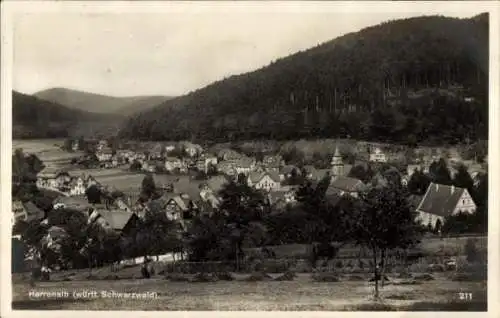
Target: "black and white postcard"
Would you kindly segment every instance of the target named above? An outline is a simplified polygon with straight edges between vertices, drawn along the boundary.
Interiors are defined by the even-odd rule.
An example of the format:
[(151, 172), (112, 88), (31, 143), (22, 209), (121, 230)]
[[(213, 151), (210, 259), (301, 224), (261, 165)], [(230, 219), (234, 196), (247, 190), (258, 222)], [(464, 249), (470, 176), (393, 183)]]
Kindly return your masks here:
[(206, 312), (242, 311), (274, 316), (285, 310), (313, 314), (384, 311), (425, 312), (463, 312), (486, 317), (498, 317), (498, 197), (493, 196), (498, 169), (498, 116), (498, 2), (196, 2), (93, 2), (7, 1), (2, 3), (2, 185), (2, 307), (7, 317), (46, 314), (90, 315), (84, 311), (119, 311), (137, 318), (133, 311), (180, 312), (183, 317)]

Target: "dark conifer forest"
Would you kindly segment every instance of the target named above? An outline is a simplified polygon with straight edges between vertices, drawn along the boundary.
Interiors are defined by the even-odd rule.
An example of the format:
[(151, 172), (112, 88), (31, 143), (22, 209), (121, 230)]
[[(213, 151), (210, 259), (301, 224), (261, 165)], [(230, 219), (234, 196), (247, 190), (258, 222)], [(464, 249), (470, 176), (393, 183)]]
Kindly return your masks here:
[(232, 76), (180, 97), (175, 98), (131, 118), (123, 126), (120, 135), (126, 138), (146, 140), (169, 140), (182, 139), (224, 141), (248, 139), (348, 138), (408, 144), (460, 143), (465, 140), (488, 139), (488, 126), (489, 22), (487, 13), (468, 19), (461, 19), (438, 16), (421, 17), (387, 22), (352, 33), (273, 62), (269, 65), (253, 72)]

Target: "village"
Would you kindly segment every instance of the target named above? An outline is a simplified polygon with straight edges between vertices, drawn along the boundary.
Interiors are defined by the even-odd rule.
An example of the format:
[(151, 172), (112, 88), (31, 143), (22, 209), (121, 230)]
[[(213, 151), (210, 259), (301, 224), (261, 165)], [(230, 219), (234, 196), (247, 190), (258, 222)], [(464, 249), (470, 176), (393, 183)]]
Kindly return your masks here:
[[(70, 140), (63, 151), (83, 154), (72, 158), (70, 163), (50, 162), (37, 175), (36, 184), (37, 188), (53, 191), (56, 195), (52, 203), (53, 209), (69, 209), (81, 211), (89, 216), (89, 222), (97, 222), (106, 228), (121, 233), (130, 228), (136, 218), (143, 218), (152, 205), (162, 210), (169, 219), (179, 221), (185, 225), (193, 215), (189, 211), (194, 210), (199, 215), (209, 215), (218, 208), (221, 199), (219, 194), (222, 188), (231, 181), (242, 182), (264, 194), (271, 211), (285, 214), (287, 209), (297, 203), (296, 192), (300, 185), (307, 181), (316, 184), (325, 178), (331, 178), (326, 195), (330, 202), (337, 202), (341, 196), (357, 197), (358, 193), (391, 174), (397, 177), (401, 187), (406, 187), (416, 171), (428, 176), (431, 165), (445, 158), (452, 180), (459, 165), (465, 167), (476, 185), (487, 170), (487, 165), (478, 163), (473, 160), (465, 161), (459, 157), (434, 151), (427, 155), (416, 155), (412, 158), (404, 158), (407, 164), (400, 165), (401, 153), (388, 152), (381, 147), (362, 143), (350, 165), (336, 145), (331, 155), (328, 167), (316, 167), (312, 165), (299, 166), (285, 161), (281, 154), (266, 154), (253, 157), (229, 148), (210, 150), (189, 142), (169, 143), (156, 143), (148, 147), (112, 149), (106, 140), (94, 141)], [(413, 194), (411, 199), (422, 223), (432, 229), (442, 225), (446, 217), (461, 212), (474, 213), (477, 207), (468, 190), (453, 185), (431, 182), (423, 192)], [(27, 222), (37, 220), (44, 222), (48, 215), (32, 202), (13, 201), (13, 223), (19, 220)], [(126, 178), (108, 184), (105, 179), (91, 173), (110, 170), (132, 171), (136, 174), (135, 183)], [(141, 179), (146, 175), (151, 175), (160, 193), (157, 198), (140, 199)], [(89, 203), (87, 193), (93, 186), (114, 198), (104, 204)], [(372, 170), (372, 178), (367, 178), (354, 172), (360, 168)], [(61, 229), (54, 227), (49, 233), (61, 233)], [(92, 151), (81, 152), (84, 143)]]

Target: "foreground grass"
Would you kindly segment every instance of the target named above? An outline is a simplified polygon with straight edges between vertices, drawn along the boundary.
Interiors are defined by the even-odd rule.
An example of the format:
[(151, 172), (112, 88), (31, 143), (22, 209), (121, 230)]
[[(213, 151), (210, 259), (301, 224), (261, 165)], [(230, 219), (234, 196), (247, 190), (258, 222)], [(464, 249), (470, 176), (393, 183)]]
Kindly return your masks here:
[[(486, 286), (479, 282), (454, 282), (443, 279), (425, 282), (420, 285), (388, 285), (381, 289), (382, 302), (371, 301), (373, 286), (364, 281), (355, 282), (345, 281), (336, 283), (312, 282), (309, 274), (300, 274), (294, 281), (246, 282), (242, 281), (201, 283), (171, 282), (158, 278), (147, 280), (140, 279), (132, 280), (43, 282), (32, 288), (25, 282), (14, 283), (13, 292), (13, 309), (50, 310), (176, 310), (291, 310), (306, 311), (317, 310), (336, 311), (351, 310), (366, 311), (411, 310), (482, 311), (486, 310)], [(156, 297), (142, 300), (109, 298), (75, 299), (71, 297), (64, 299), (37, 299), (28, 297), (29, 290), (42, 291), (66, 290), (71, 294), (74, 291), (86, 291), (147, 292), (156, 292)], [(459, 300), (458, 292), (472, 293), (472, 300)]]

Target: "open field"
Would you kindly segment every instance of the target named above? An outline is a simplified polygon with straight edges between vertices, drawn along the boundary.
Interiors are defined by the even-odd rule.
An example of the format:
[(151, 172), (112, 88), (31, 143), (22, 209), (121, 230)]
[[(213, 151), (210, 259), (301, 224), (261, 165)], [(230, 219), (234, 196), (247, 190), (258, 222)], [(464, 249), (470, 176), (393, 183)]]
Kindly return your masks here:
[(61, 145), (63, 145), (64, 141), (63, 139), (30, 139), (22, 140), (14, 139), (12, 142), (12, 146), (13, 150), (18, 148), (22, 148), (25, 152), (38, 154), (38, 153), (49, 150), (58, 150)]
[[(381, 289), (382, 303), (375, 304), (371, 299), (373, 286), (365, 281), (343, 281), (334, 283), (318, 282), (312, 281), (309, 274), (301, 274), (293, 281), (272, 281), (248, 282), (238, 280), (249, 275), (235, 275), (236, 281), (222, 281), (206, 283), (172, 282), (160, 278), (146, 279), (41, 282), (33, 289), (25, 282), (13, 283), (13, 308), (37, 310), (49, 309), (62, 310), (272, 310), (424, 310), (486, 310), (486, 285), (481, 282), (455, 282), (440, 278), (417, 285), (388, 285)], [(147, 299), (129, 299), (105, 298), (100, 295), (101, 291), (114, 291), (120, 293), (140, 293), (149, 292), (156, 293), (156, 297)], [(67, 291), (69, 295), (66, 299), (30, 298), (28, 294), (30, 290), (37, 291)], [(72, 291), (97, 291), (97, 296), (91, 298), (73, 299)], [(459, 300), (459, 292), (472, 293), (472, 300)]]

